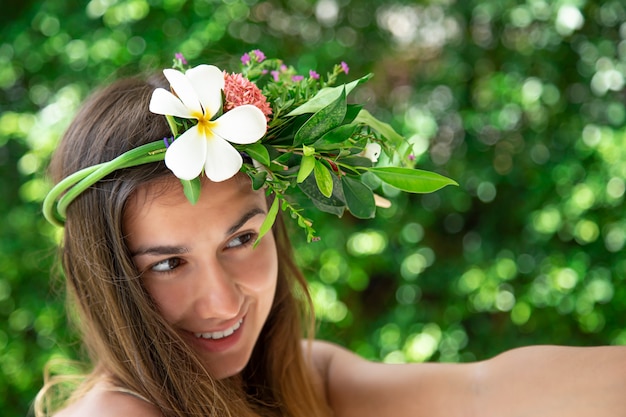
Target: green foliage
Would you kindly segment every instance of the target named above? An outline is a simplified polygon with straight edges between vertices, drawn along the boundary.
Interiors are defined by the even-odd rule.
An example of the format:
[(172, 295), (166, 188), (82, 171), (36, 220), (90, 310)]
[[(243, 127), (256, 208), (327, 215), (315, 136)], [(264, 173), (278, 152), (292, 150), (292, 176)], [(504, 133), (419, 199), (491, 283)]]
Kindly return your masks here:
[[(461, 185), (424, 195), (401, 194), (371, 174), (366, 185), (393, 203), (389, 209), (379, 209), (376, 219), (328, 216), (311, 219), (321, 241), (307, 244), (298, 227), (293, 229), (298, 259), (308, 276), (321, 323), (319, 336), (343, 343), (366, 357), (389, 361), (462, 361), (485, 358), (512, 347), (534, 343), (556, 343), (580, 345), (625, 343), (626, 278), (624, 193), (626, 189), (626, 111), (624, 93), (626, 70), (626, 9), (619, 0), (574, 2), (510, 1), (417, 2), (391, 1), (319, 2), (276, 0), (92, 0), (88, 2), (31, 1), (5, 5), (0, 28), (0, 212), (4, 221), (0, 225), (0, 392), (3, 416), (24, 416), (42, 381), (42, 367), (51, 357), (78, 357), (75, 336), (66, 324), (62, 297), (51, 282), (58, 232), (41, 217), (41, 204), (49, 185), (42, 175), (54, 145), (88, 91), (111, 79), (171, 66), (173, 53), (182, 52), (190, 63), (212, 62), (220, 67), (237, 68), (242, 53), (257, 48), (269, 56), (280, 56), (301, 75), (346, 61), (354, 77), (375, 73), (374, 77), (354, 91), (369, 112), (407, 137), (411, 147), (399, 151), (414, 154), (418, 167), (453, 178)], [(349, 202), (360, 199), (360, 190), (344, 186)], [(316, 176), (310, 175), (299, 185), (304, 189)]]
[(423, 193), (427, 193), (436, 191), (450, 184), (459, 185), (454, 181), (433, 172), (418, 170), (416, 175), (415, 170), (402, 167), (376, 167), (369, 170), (371, 172), (384, 182), (394, 186), (399, 189), (406, 192)]

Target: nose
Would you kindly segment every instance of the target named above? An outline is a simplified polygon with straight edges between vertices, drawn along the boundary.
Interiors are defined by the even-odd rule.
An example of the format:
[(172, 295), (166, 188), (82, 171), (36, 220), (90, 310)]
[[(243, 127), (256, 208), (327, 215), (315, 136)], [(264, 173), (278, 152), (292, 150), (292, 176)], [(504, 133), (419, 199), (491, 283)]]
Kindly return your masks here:
[(221, 319), (225, 320), (234, 318), (241, 310), (243, 302), (243, 293), (231, 275), (219, 262), (215, 260), (202, 265), (195, 279), (195, 298), (194, 309), (197, 315), (204, 319)]

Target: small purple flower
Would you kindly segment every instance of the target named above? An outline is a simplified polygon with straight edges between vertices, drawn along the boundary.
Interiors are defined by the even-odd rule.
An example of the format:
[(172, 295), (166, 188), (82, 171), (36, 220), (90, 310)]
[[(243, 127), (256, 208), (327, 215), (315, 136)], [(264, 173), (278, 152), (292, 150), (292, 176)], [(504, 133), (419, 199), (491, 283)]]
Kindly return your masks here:
[(264, 69), (260, 72), (264, 75), (267, 74), (269, 71), (266, 69)]
[(271, 71), (271, 74), (275, 82), (278, 82), (279, 80), (279, 72), (274, 70), (275, 71)]
[(344, 73), (347, 74), (349, 73), (349, 67), (343, 60), (341, 63), (341, 67)]
[(248, 53), (244, 53), (241, 58), (241, 61), (243, 65), (248, 65), (250, 63), (251, 59), (249, 54)]
[(253, 52), (256, 58), (256, 61), (259, 63), (263, 62), (266, 58), (265, 54), (261, 51), (262, 50), (257, 49), (253, 51)]
[(416, 158), (414, 154), (410, 154), (409, 153), (408, 158), (410, 161), (414, 161)]
[(187, 65), (187, 61), (182, 53), (179, 52), (175, 54), (175, 59), (180, 60), (182, 64)]
[(174, 139), (174, 137), (164, 137), (163, 140), (164, 143), (166, 148), (167, 148), (173, 143)]
[(316, 80), (320, 78), (320, 76), (316, 71), (312, 70), (309, 71), (309, 75), (312, 79), (316, 79)]
[(286, 72), (288, 69), (288, 67), (284, 64), (283, 63), (280, 67), (280, 69), (282, 72)]
[(304, 76), (300, 75), (295, 75), (293, 76), (292, 77), (292, 81), (296, 82), (300, 82), (300, 81), (304, 80)]

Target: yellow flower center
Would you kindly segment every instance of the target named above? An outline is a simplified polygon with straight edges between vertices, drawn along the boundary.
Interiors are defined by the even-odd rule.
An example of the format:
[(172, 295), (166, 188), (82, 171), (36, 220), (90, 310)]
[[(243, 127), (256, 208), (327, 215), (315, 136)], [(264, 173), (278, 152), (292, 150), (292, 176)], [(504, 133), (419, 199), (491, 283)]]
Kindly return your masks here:
[(205, 114), (199, 113), (194, 113), (192, 116), (198, 120), (198, 129), (200, 134), (207, 138), (211, 137), (212, 128), (215, 124), (215, 122), (210, 120)]

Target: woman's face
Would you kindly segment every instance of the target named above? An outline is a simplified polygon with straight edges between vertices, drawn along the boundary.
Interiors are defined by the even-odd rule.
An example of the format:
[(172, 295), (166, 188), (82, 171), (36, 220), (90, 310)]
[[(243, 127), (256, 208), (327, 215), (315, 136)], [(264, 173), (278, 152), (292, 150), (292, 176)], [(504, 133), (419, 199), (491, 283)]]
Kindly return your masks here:
[(234, 375), (241, 371), (247, 363), (263, 326), (269, 314), (275, 293), (278, 267), (276, 245), (271, 233), (266, 234), (255, 249), (253, 245), (268, 211), (264, 193), (252, 191), (249, 181), (237, 177), (217, 184), (204, 179), (199, 201), (193, 206), (183, 194), (181, 184), (176, 179), (145, 185), (130, 200), (124, 216), (124, 230), (129, 248), (146, 289), (153, 298), (166, 321), (171, 324), (199, 355), (204, 364), (215, 377), (220, 379)]

